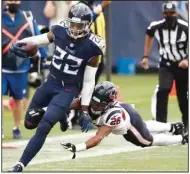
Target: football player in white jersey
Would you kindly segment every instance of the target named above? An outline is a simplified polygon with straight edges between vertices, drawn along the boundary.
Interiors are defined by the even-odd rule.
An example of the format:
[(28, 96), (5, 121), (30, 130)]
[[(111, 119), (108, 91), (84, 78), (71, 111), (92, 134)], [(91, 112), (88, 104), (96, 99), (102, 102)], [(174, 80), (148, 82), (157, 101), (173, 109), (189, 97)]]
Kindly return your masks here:
[[(106, 81), (96, 85), (91, 101), (89, 108), (89, 114), (91, 117), (92, 121), (98, 128), (96, 135), (89, 139), (85, 142), (80, 144), (75, 145), (71, 143), (60, 143), (64, 148), (74, 153), (73, 159), (75, 156), (75, 152), (83, 151), (91, 148), (97, 145), (107, 136), (111, 133), (118, 135), (122, 135), (126, 140), (137, 146), (145, 147), (152, 146), (165, 146), (177, 144), (184, 144), (188, 143), (188, 133), (183, 131), (184, 127), (182, 123), (173, 123), (175, 124), (167, 123), (163, 123), (155, 121), (149, 120), (144, 122), (139, 114), (128, 104), (122, 103), (117, 101), (117, 90), (114, 84), (110, 82)], [(80, 109), (80, 100), (76, 99), (72, 106), (73, 109)]]

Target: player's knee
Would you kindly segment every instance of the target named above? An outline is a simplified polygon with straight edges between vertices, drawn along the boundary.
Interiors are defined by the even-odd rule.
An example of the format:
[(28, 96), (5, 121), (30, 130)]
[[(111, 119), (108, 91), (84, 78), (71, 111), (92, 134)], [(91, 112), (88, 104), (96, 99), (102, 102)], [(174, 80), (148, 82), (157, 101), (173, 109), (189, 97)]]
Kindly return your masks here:
[[(27, 120), (27, 122), (26, 124), (28, 124), (32, 123), (30, 124), (33, 124), (38, 125), (38, 124), (42, 118), (43, 115), (38, 114), (34, 114), (36, 113), (34, 112), (33, 111), (29, 109), (29, 111), (28, 109), (25, 115), (25, 120)], [(31, 113), (32, 111), (33, 113)], [(29, 122), (31, 123), (29, 123), (28, 122)]]
[(145, 143), (140, 144), (140, 145), (142, 148), (147, 147), (148, 147), (152, 146), (153, 140), (153, 136), (151, 134), (146, 141)]
[(31, 129), (29, 130), (34, 129), (38, 126), (38, 123), (33, 123), (27, 120), (25, 120), (24, 125), (26, 129)]

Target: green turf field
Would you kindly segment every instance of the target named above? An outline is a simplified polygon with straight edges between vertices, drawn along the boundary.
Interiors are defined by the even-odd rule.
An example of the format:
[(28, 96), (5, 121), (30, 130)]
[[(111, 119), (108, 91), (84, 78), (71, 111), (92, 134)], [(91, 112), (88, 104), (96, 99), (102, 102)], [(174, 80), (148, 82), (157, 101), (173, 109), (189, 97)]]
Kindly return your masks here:
[[(59, 125), (56, 125), (50, 134), (50, 138), (40, 152), (32, 162), (24, 171), (188, 171), (188, 149), (187, 145), (183, 146), (180, 145), (167, 147), (159, 147), (143, 149), (141, 148), (137, 148), (123, 140), (123, 138), (119, 136), (110, 136), (96, 148), (83, 152), (78, 153), (76, 160), (71, 160), (71, 154), (60, 147), (60, 140), (69, 141), (74, 143), (78, 143), (82, 142), (92, 135), (95, 130), (88, 134), (81, 134), (79, 130), (70, 130), (63, 134), (59, 129)], [(113, 82), (120, 87), (122, 98), (124, 101), (135, 105), (137, 110), (142, 116), (144, 120), (152, 119), (150, 107), (151, 98), (157, 82), (157, 74), (153, 75), (120, 76), (113, 75), (112, 78)], [(21, 142), (17, 149), (3, 149), (2, 161), (3, 171), (7, 171), (20, 156), (27, 142)], [(8, 142), (12, 144), (12, 135), (13, 119), (10, 111), (4, 109), (3, 127), (5, 138), (3, 142), (7, 143)], [(182, 119), (177, 105), (176, 97), (170, 97), (168, 112), (168, 121), (177, 121)], [(23, 135), (23, 139), (28, 140), (35, 131), (27, 130), (22, 126), (21, 129)], [(105, 79), (105, 77), (101, 77), (101, 81)], [(35, 91), (31, 90), (31, 95)]]

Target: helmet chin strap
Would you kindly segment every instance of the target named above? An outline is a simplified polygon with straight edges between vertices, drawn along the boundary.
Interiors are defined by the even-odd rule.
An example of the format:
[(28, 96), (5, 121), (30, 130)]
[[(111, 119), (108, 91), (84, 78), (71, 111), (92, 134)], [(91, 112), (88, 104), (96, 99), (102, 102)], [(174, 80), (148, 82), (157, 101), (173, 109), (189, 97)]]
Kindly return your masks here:
[[(77, 39), (85, 37), (89, 32), (90, 31), (85, 31), (85, 33), (81, 31), (82, 33), (75, 36), (72, 32), (73, 31), (69, 29), (69, 34), (72, 38)], [(79, 31), (79, 33), (80, 33), (80, 32)]]

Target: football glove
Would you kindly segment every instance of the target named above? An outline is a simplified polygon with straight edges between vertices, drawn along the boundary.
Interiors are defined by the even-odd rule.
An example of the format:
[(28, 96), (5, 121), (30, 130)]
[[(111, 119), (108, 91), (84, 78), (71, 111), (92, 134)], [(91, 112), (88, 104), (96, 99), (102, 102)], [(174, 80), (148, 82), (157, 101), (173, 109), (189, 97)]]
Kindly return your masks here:
[(91, 129), (91, 122), (88, 112), (82, 111), (81, 111), (79, 113), (79, 124), (81, 127), (82, 132), (85, 132), (83, 131), (87, 132), (89, 132), (87, 131)]
[(75, 151), (76, 153), (76, 148), (74, 144), (70, 143), (61, 143), (62, 146), (67, 150), (73, 153), (73, 155), (72, 159), (75, 159), (76, 156)]
[(23, 58), (27, 58), (27, 53), (26, 49), (22, 48), (20, 48), (24, 45), (26, 45), (26, 43), (18, 42), (14, 43), (13, 43), (10, 48), (11, 51), (14, 52), (15, 55)]

